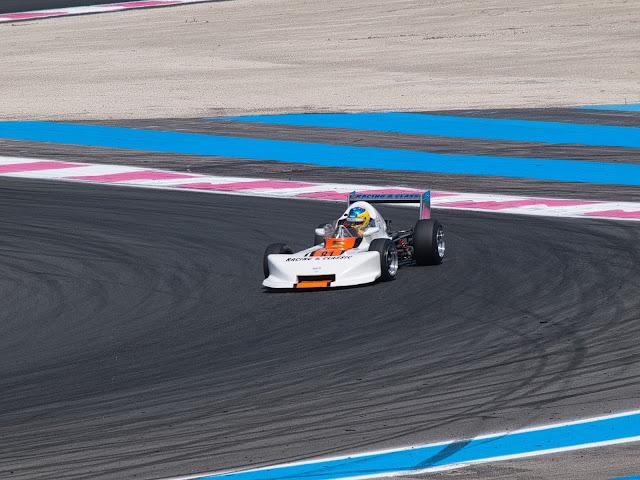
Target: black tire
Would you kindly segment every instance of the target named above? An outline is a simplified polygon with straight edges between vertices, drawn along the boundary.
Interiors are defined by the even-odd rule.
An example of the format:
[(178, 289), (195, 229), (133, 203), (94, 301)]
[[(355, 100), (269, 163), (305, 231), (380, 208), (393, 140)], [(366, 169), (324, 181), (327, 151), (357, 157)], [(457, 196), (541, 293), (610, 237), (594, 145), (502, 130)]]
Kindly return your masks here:
[(441, 264), (443, 260), (445, 250), (444, 231), (442, 225), (436, 220), (419, 220), (416, 224), (413, 235), (414, 259), (418, 265), (434, 265)]
[(369, 251), (377, 251), (380, 255), (381, 277), (379, 278), (383, 281), (390, 281), (394, 279), (398, 269), (398, 253), (395, 244), (389, 239), (380, 238), (372, 241), (369, 247)]
[(269, 277), (268, 255), (275, 254), (293, 254), (292, 250), (287, 244), (281, 243), (273, 243), (268, 246), (265, 251), (263, 259), (263, 269), (265, 278)]
[[(314, 245), (324, 244), (324, 237), (319, 235), (314, 235)], [(325, 227), (326, 224), (323, 223), (323, 224), (318, 225), (317, 228), (321, 228)]]

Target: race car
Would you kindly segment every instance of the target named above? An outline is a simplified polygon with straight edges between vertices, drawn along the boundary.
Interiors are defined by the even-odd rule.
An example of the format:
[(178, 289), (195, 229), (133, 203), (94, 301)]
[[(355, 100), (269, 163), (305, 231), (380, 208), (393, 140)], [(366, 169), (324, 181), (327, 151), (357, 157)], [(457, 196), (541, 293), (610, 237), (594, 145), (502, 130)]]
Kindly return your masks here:
[[(365, 284), (377, 281), (392, 281), (396, 276), (399, 266), (412, 263), (419, 265), (436, 265), (442, 263), (445, 251), (444, 229), (436, 219), (431, 219), (430, 202), (430, 191), (422, 193), (380, 194), (367, 194), (352, 192), (348, 198), (348, 207), (336, 221), (316, 227), (314, 246), (296, 253), (285, 243), (275, 243), (268, 246), (264, 254), (263, 265), (265, 279), (261, 285), (271, 289), (291, 289), (341, 287)], [(383, 203), (415, 203), (420, 203), (419, 218), (414, 226), (404, 230), (392, 231), (389, 225), (372, 204)]]

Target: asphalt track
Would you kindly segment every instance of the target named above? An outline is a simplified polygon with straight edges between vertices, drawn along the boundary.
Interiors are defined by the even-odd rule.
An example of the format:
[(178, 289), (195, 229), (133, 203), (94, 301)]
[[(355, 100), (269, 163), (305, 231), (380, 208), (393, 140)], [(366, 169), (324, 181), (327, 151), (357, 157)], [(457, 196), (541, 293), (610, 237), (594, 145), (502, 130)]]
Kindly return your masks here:
[[(639, 226), (627, 223), (446, 212), (438, 214), (448, 231), (448, 257), (440, 268), (404, 268), (395, 282), (335, 291), (269, 294), (260, 287), (262, 254), (266, 243), (287, 240), (295, 249), (308, 245), (314, 226), (339, 214), (343, 205), (310, 201), (289, 201), (2, 179), (1, 295), (6, 301), (1, 313), (0, 376), (3, 447), (0, 451), (0, 478), (156, 478), (250, 467), (417, 444), (465, 439), (480, 435), (637, 409)], [(416, 174), (370, 169), (341, 169), (289, 163), (18, 140), (1, 140), (3, 153), (29, 157), (131, 164), (187, 171), (309, 179), (357, 179), (391, 184), (512, 191), (556, 197), (637, 199), (638, 187), (474, 176)], [(637, 149), (468, 139), (198, 119), (104, 122), (119, 127), (333, 144), (449, 152), (570, 158), (637, 164)], [(640, 467), (635, 444), (457, 470), (455, 474), (475, 478), (566, 478), (602, 480), (636, 473)], [(494, 112), (493, 117), (590, 118), (590, 124), (637, 126), (635, 113), (554, 111)], [(391, 207), (382, 212), (398, 226), (413, 224), (415, 211)]]
[[(638, 395), (638, 279), (640, 229), (634, 225), (604, 221), (564, 220), (448, 212), (439, 216), (448, 230), (447, 261), (440, 267), (402, 269), (396, 282), (335, 291), (268, 293), (260, 287), (262, 251), (269, 241), (288, 241), (294, 248), (306, 246), (317, 221), (334, 217), (341, 205), (310, 201), (289, 201), (2, 179), (0, 293), (5, 303), (1, 312), (0, 380), (2, 421), (1, 478), (155, 478), (272, 463), (458, 438), (537, 425), (636, 408)], [(567, 462), (566, 471), (534, 461), (472, 469), (473, 478), (497, 478), (519, 472), (520, 478), (612, 478), (637, 472), (638, 460), (633, 447), (618, 447), (612, 467), (607, 449), (589, 454), (589, 475)], [(384, 211), (397, 227), (414, 222), (414, 210), (390, 207)]]

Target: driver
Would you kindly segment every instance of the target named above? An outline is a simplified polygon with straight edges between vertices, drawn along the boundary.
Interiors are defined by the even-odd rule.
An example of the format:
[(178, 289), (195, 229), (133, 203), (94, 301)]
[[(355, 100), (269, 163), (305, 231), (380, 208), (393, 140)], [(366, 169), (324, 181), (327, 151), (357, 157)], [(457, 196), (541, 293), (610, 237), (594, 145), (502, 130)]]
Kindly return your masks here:
[(360, 207), (354, 207), (349, 210), (347, 218), (344, 221), (343, 225), (358, 236), (362, 237), (370, 222), (370, 215), (368, 211), (364, 208)]

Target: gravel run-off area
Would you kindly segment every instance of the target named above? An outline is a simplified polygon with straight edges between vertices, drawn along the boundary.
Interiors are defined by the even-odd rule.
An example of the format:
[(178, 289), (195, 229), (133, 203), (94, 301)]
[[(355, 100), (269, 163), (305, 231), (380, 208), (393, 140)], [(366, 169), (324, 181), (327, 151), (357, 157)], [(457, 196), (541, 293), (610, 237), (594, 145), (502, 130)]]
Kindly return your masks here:
[(222, 115), (310, 112), (420, 111), (640, 103), (640, 3), (632, 0), (416, 0), (235, 0), (183, 6), (0, 24), (0, 120), (71, 120), (194, 117)]

